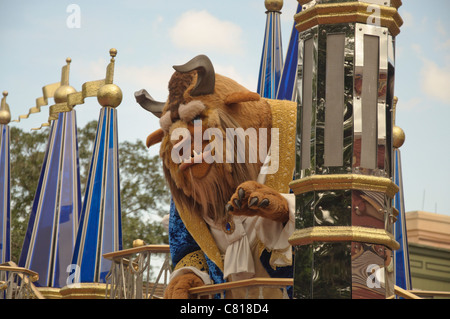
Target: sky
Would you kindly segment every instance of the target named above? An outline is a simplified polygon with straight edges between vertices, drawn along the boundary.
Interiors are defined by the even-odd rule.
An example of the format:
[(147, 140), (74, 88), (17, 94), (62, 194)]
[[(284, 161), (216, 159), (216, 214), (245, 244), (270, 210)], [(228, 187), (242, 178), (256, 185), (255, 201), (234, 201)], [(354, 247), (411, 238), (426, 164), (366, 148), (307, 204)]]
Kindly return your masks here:
[[(134, 92), (144, 88), (157, 100), (164, 101), (168, 96), (167, 85), (175, 65), (183, 64), (198, 54), (207, 54), (213, 62), (216, 72), (232, 78), (251, 90), (256, 90), (266, 19), (264, 0), (198, 0), (186, 1), (122, 0), (98, 1), (76, 0), (39, 0), (0, 0), (0, 91), (9, 91), (7, 99), (14, 120), (28, 111), (42, 95), (42, 86), (61, 81), (61, 71), (67, 57), (71, 57), (70, 84), (79, 92), (83, 83), (105, 78), (110, 48), (117, 48), (114, 81), (123, 91), (123, 99), (118, 108), (119, 141), (145, 140), (146, 136), (159, 127), (158, 119), (141, 108), (135, 101)], [(396, 40), (396, 71), (395, 94), (399, 99), (395, 123), (405, 131), (406, 140), (401, 149), (404, 190), (406, 211), (422, 210), (450, 216), (450, 132), (448, 124), (450, 117), (450, 20), (448, 16), (450, 5), (449, 0), (404, 0), (399, 12), (405, 22)], [(287, 50), (297, 4), (296, 0), (284, 0), (281, 18), (284, 54)], [(87, 122), (98, 119), (100, 107), (94, 96), (75, 107), (78, 127), (83, 127)], [(42, 107), (41, 112), (21, 121), (9, 124), (27, 130), (39, 127), (47, 121), (49, 106), (55, 104), (52, 98), (46, 106)], [(152, 154), (158, 154), (158, 145), (148, 150)]]

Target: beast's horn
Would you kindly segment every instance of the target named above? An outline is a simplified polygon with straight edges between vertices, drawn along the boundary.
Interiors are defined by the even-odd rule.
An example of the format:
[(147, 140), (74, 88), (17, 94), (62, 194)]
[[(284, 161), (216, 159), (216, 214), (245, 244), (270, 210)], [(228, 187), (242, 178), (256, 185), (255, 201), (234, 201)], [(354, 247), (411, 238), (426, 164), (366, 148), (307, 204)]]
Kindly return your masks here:
[(184, 65), (176, 66), (172, 66), (175, 70), (182, 73), (186, 73), (194, 70), (198, 70), (198, 78), (197, 82), (195, 86), (191, 92), (191, 96), (195, 96), (211, 94), (214, 92), (215, 84), (215, 73), (214, 68), (209, 58), (205, 55), (198, 55)]
[(134, 93), (137, 103), (139, 104), (146, 110), (152, 113), (159, 118), (161, 117), (163, 108), (165, 104), (166, 103), (155, 101), (151, 96), (145, 89), (142, 89)]

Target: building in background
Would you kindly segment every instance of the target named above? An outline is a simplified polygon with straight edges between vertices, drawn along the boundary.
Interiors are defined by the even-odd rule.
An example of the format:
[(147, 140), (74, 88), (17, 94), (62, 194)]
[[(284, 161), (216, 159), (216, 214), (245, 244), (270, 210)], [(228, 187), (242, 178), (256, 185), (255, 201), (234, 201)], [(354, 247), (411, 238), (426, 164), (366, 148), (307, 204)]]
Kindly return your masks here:
[(410, 266), (413, 290), (442, 291), (450, 291), (450, 216), (420, 211), (411, 211), (406, 214), (406, 223), (408, 239)]

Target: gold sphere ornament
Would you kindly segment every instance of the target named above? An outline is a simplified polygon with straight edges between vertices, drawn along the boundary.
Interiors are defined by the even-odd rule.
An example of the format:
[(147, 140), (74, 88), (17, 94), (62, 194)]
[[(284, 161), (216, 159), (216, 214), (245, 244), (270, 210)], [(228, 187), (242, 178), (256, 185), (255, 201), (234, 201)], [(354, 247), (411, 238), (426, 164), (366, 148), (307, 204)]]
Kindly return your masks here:
[(0, 110), (0, 124), (5, 125), (9, 124), (11, 120), (11, 115), (9, 111), (4, 110)]
[(144, 246), (145, 246), (145, 242), (141, 239), (137, 239), (133, 241), (133, 248)]
[(97, 95), (97, 99), (100, 105), (104, 107), (111, 107), (116, 108), (121, 103), (123, 96), (121, 89), (116, 85), (114, 84), (106, 84), (99, 89)]
[(11, 115), (10, 111), (9, 106), (6, 102), (6, 98), (8, 94), (7, 90), (3, 92), (3, 97), (1, 102), (0, 111), (0, 124), (5, 125), (9, 124), (11, 120)]
[(8, 287), (8, 283), (4, 281), (0, 281), (0, 291), (3, 291), (7, 289)]
[(111, 48), (109, 52), (111, 57), (112, 57), (114, 58), (117, 54), (117, 49), (113, 48)]
[(67, 96), (70, 94), (78, 92), (76, 90), (76, 89), (71, 86), (67, 85), (62, 85), (55, 91), (54, 96), (54, 101), (57, 103), (63, 103), (67, 102)]
[(283, 6), (283, 0), (265, 0), (265, 6), (268, 11), (281, 11), (281, 10)]
[(397, 126), (394, 126), (393, 129), (393, 145), (395, 148), (399, 148), (404, 144), (405, 140), (405, 135), (404, 130)]

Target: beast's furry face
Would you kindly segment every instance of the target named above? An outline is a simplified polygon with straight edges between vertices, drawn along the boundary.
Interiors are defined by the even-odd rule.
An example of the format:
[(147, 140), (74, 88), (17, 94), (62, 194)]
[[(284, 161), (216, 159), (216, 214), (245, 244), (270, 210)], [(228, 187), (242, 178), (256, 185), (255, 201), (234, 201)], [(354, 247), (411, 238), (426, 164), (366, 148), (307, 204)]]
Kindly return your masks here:
[[(169, 84), (169, 96), (160, 119), (160, 124), (164, 134), (161, 145), (160, 154), (163, 161), (164, 172), (175, 201), (181, 203), (193, 213), (208, 216), (214, 220), (220, 222), (225, 218), (225, 206), (238, 185), (245, 181), (256, 180), (261, 164), (259, 160), (255, 163), (250, 163), (247, 155), (245, 163), (240, 163), (237, 159), (237, 143), (230, 145), (230, 141), (227, 137), (227, 129), (248, 128), (271, 128), (271, 114), (269, 105), (255, 93), (250, 92), (232, 80), (216, 74), (216, 82), (214, 94), (192, 97), (189, 93), (197, 79), (197, 71), (186, 73), (175, 72)], [(247, 138), (245, 145), (246, 151), (258, 146), (249, 142)], [(233, 147), (232, 158), (228, 152), (228, 159), (226, 148)], [(217, 134), (207, 134), (212, 132)]]

